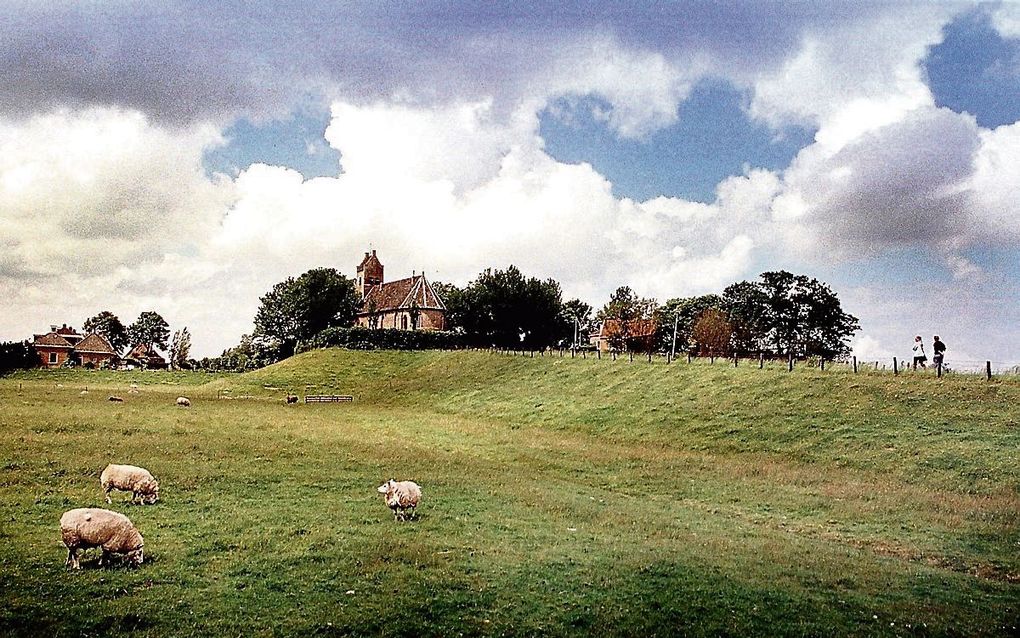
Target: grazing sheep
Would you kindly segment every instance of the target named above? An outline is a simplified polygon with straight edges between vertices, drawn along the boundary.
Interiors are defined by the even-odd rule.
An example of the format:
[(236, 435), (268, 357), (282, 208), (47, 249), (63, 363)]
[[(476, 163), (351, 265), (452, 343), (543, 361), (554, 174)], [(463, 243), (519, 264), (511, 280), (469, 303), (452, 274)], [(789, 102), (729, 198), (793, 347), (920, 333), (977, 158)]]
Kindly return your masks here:
[(384, 495), (384, 501), (394, 514), (395, 520), (406, 520), (408, 510), (414, 517), (415, 509), (421, 500), (421, 489), (414, 481), (396, 481), (391, 479), (377, 488), (377, 492)]
[(289, 404), (296, 404), (298, 401), (298, 397), (295, 395), (287, 395), (286, 398), (286, 403)]
[(101, 475), (101, 485), (106, 497), (106, 502), (111, 504), (110, 490), (132, 491), (132, 503), (139, 501), (143, 504), (152, 504), (159, 500), (159, 483), (149, 471), (140, 467), (129, 465), (110, 464), (103, 471)]
[(81, 569), (77, 554), (79, 549), (84, 550), (95, 547), (102, 547), (102, 554), (99, 565), (108, 564), (112, 553), (125, 555), (131, 564), (137, 566), (143, 562), (143, 537), (127, 517), (120, 513), (98, 508), (80, 508), (66, 511), (60, 519), (62, 541), (68, 549), (68, 555), (64, 565), (77, 569)]
[(182, 407), (191, 407), (191, 401), (186, 397), (181, 396), (176, 399), (176, 405)]
[(110, 397), (109, 395), (108, 401), (113, 402), (124, 402), (124, 399), (118, 396), (111, 395)]

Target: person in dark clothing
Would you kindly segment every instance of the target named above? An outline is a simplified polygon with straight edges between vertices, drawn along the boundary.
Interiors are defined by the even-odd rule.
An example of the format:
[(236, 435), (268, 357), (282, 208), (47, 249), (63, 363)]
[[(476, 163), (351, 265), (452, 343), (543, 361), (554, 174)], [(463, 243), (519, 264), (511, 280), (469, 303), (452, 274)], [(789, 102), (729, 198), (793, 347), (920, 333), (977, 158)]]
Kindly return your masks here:
[(935, 335), (933, 338), (933, 344), (932, 348), (933, 352), (933, 363), (937, 368), (941, 368), (944, 358), (944, 353), (946, 349), (945, 344), (941, 341), (939, 336)]

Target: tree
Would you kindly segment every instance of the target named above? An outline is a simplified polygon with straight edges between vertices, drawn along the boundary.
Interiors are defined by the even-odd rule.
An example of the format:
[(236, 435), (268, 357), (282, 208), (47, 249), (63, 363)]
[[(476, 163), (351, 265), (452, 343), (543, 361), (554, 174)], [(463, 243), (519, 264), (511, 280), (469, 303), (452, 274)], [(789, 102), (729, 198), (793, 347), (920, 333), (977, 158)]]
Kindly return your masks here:
[(27, 342), (0, 342), (0, 375), (18, 369), (30, 368), (39, 366), (40, 362), (34, 346)]
[(174, 332), (171, 342), (170, 351), (170, 367), (173, 369), (185, 369), (189, 367), (187, 362), (189, 357), (191, 344), (191, 335), (186, 326), (180, 330)]
[(701, 356), (727, 356), (731, 351), (732, 328), (725, 313), (717, 308), (708, 308), (699, 314), (693, 325), (691, 336)]
[(432, 282), (433, 289), (443, 302), (446, 308), (445, 319), (445, 327), (446, 331), (465, 332), (465, 325), (466, 317), (473, 307), (470, 301), (470, 297), (466, 290), (450, 283)]
[(143, 344), (165, 350), (167, 346), (167, 341), (170, 336), (169, 325), (156, 311), (147, 311), (141, 313), (138, 318), (128, 329), (128, 335), (131, 343), (135, 345)]
[(657, 309), (656, 314), (658, 329), (657, 343), (661, 349), (672, 351), (674, 332), (676, 336), (676, 349), (681, 352), (689, 349), (691, 345), (693, 328), (696, 320), (701, 313), (710, 308), (721, 308), (723, 300), (720, 296), (712, 294), (693, 297), (670, 299), (662, 306)]
[[(607, 303), (596, 316), (596, 320), (600, 322), (615, 321), (620, 329), (612, 332), (609, 338), (609, 343), (612, 348), (620, 350), (627, 348), (627, 344), (635, 335), (635, 327), (638, 321), (655, 319), (658, 306), (654, 299), (639, 297), (630, 287), (624, 286), (616, 289)], [(653, 348), (655, 344), (649, 343), (641, 346)]]
[(254, 319), (256, 329), (253, 338), (264, 337), (279, 341), (279, 351), (283, 358), (293, 355), (297, 341), (309, 339), (322, 330), (332, 327), (346, 327), (353, 324), (362, 300), (353, 282), (333, 268), (317, 268), (308, 271), (296, 278), (290, 277), (276, 285), (260, 299), (260, 305)]
[(128, 331), (116, 315), (109, 311), (103, 311), (96, 315), (86, 320), (84, 323), (83, 329), (86, 334), (95, 333), (101, 335), (106, 338), (117, 353), (121, 353), (129, 344), (129, 338)]
[(850, 351), (849, 339), (860, 329), (857, 318), (843, 311), (838, 297), (828, 285), (803, 275), (795, 275), (786, 271), (771, 271), (760, 274), (760, 282), (741, 282), (730, 286), (724, 292), (724, 306), (735, 328), (735, 339), (739, 345), (769, 349), (775, 354), (792, 354), (796, 356), (819, 356), (830, 359), (846, 356)]
[(553, 345), (563, 332), (561, 291), (558, 283), (551, 279), (543, 281), (533, 277), (526, 277), (512, 264), (505, 270), (487, 269), (462, 290), (444, 284), (442, 291), (452, 329), (460, 329), (466, 334), (469, 343), (486, 346), (539, 348)]
[(570, 342), (573, 348), (582, 343), (587, 343), (591, 327), (591, 320), (593, 308), (587, 303), (575, 298), (563, 303), (562, 317), (566, 332), (564, 340)]

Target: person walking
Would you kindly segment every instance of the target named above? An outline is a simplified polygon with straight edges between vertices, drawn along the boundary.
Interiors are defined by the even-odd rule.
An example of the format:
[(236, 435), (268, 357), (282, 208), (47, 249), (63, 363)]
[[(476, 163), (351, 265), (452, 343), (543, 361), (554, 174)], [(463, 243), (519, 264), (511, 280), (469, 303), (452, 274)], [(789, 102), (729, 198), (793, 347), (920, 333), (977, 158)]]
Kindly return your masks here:
[(916, 335), (912, 349), (914, 353), (913, 360), (913, 370), (917, 369), (918, 363), (924, 370), (926, 367), (927, 358), (924, 351), (923, 341), (921, 335)]
[(935, 335), (933, 338), (933, 343), (932, 347), (933, 351), (933, 364), (937, 369), (941, 369), (942, 365), (943, 365), (944, 355), (946, 348), (945, 344), (941, 341), (939, 336)]

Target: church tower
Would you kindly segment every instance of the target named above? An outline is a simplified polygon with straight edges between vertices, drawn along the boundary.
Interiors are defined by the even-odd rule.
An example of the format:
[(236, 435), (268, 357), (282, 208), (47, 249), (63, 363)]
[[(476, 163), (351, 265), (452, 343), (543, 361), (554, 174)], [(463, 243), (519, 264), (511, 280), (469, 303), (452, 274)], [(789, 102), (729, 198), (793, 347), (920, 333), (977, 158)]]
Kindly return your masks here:
[(363, 299), (367, 295), (370, 288), (383, 284), (383, 274), (384, 270), (383, 266), (376, 256), (376, 251), (372, 249), (371, 253), (366, 252), (363, 260), (357, 268), (357, 288)]

